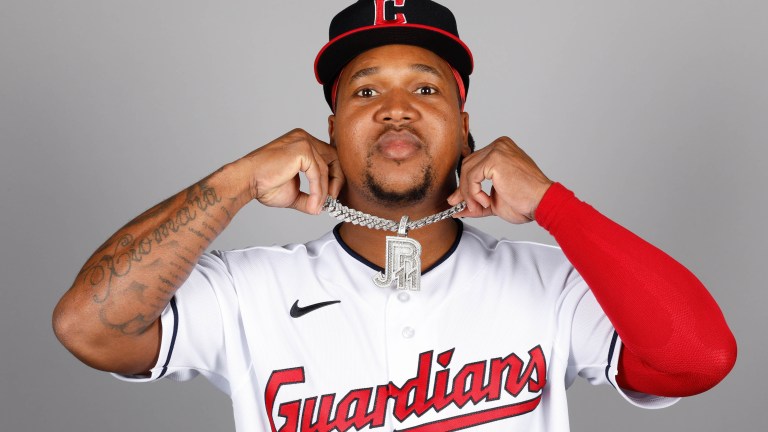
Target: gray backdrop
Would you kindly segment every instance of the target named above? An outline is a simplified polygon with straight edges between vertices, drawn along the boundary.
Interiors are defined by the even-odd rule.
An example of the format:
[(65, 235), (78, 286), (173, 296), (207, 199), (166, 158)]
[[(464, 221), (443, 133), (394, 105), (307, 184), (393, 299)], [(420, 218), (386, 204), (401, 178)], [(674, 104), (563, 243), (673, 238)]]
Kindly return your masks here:
[[(0, 1), (0, 202), (2, 206), (0, 232), (0, 431), (232, 431), (229, 400), (200, 378), (190, 383), (124, 384), (80, 364), (57, 343), (50, 329), (50, 312), (91, 252), (118, 227), (153, 204), (296, 126), (324, 138), (328, 111), (311, 69), (315, 54), (324, 43), (330, 18), (351, 0), (318, 1), (84, 0), (4, 0)], [(764, 1), (687, 0), (477, 1), (443, 0), (457, 14), (463, 38), (474, 51), (476, 63), (468, 105), (474, 134), (481, 146), (502, 135), (511, 135), (553, 179), (563, 182), (591, 204), (678, 258), (706, 283), (723, 310), (740, 344), (736, 369), (716, 388), (663, 411), (645, 411), (628, 406), (610, 389), (579, 383), (570, 392), (573, 431), (759, 430), (766, 421), (766, 287), (759, 275), (766, 253), (766, 157), (768, 8)], [(216, 243), (218, 249), (313, 239), (336, 223), (325, 215), (314, 217), (250, 205)], [(474, 223), (502, 237), (552, 242), (537, 226), (513, 227), (488, 219)]]

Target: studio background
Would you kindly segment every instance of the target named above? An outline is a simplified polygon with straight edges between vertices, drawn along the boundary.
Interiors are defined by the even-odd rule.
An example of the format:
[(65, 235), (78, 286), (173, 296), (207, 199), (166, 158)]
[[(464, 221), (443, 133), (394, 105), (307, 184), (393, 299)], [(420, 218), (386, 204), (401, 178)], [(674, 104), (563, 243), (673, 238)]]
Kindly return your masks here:
[[(200, 377), (190, 383), (125, 384), (81, 364), (56, 341), (49, 324), (52, 309), (89, 255), (115, 230), (147, 208), (230, 162), (298, 126), (325, 140), (328, 110), (312, 71), (313, 58), (326, 40), (329, 20), (352, 0), (213, 1), (0, 0), (0, 428), (8, 432), (234, 431), (229, 400)], [(767, 199), (768, 51), (765, 1), (686, 0), (478, 1), (442, 0), (458, 17), (460, 34), (474, 52), (476, 64), (466, 105), (479, 147), (507, 134), (530, 154), (548, 176), (565, 184), (592, 205), (677, 258), (701, 278), (719, 303), (740, 345), (736, 369), (715, 389), (658, 412), (632, 408), (610, 388), (578, 383), (569, 391), (572, 431), (693, 431), (760, 430), (768, 422), (766, 320), (765, 258)], [(287, 210), (269, 209), (254, 203), (240, 213), (214, 246), (224, 248), (307, 241), (330, 229), (336, 222), (326, 215), (309, 216)], [(468, 221), (500, 237), (554, 243), (536, 224), (511, 227), (496, 219)]]

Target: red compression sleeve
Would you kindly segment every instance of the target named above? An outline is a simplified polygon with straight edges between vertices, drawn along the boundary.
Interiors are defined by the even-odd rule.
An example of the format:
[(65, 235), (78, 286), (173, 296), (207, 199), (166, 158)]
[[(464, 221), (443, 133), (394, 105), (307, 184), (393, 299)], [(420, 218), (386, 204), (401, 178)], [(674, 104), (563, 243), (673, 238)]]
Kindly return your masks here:
[(663, 252), (606, 217), (578, 198), (558, 182), (549, 188), (535, 213), (539, 224), (553, 235), (567, 257), (589, 286), (623, 342), (617, 381), (622, 388), (660, 396), (685, 396), (700, 393), (716, 385), (732, 369), (736, 356), (736, 343), (717, 304), (703, 285), (689, 270)]

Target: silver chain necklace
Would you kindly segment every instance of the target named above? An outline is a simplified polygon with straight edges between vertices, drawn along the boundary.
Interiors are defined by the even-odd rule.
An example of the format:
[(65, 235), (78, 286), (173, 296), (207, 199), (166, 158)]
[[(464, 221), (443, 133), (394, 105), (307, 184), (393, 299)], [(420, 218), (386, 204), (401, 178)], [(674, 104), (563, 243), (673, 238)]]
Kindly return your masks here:
[(466, 203), (462, 202), (442, 212), (410, 222), (407, 215), (403, 216), (399, 223), (395, 221), (378, 217), (344, 206), (335, 198), (328, 196), (322, 209), (338, 220), (373, 229), (393, 232), (397, 232), (398, 236), (386, 236), (386, 249), (385, 270), (374, 276), (373, 281), (379, 287), (390, 287), (393, 281), (396, 282), (397, 289), (418, 291), (420, 287), (421, 265), (420, 257), (421, 253), (421, 245), (415, 240), (407, 237), (408, 231), (426, 226), (447, 219), (466, 208)]

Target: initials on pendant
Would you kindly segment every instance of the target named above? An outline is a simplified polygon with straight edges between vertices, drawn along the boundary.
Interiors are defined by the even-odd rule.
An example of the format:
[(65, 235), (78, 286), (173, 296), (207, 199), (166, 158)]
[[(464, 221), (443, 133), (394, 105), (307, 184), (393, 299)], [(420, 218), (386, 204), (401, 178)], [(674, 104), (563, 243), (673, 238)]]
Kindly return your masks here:
[(421, 263), (420, 258), (421, 250), (421, 246), (416, 240), (402, 236), (386, 236), (386, 266), (384, 272), (376, 275), (373, 280), (376, 285), (380, 287), (389, 287), (395, 279), (397, 282), (397, 289), (418, 291), (420, 287)]

